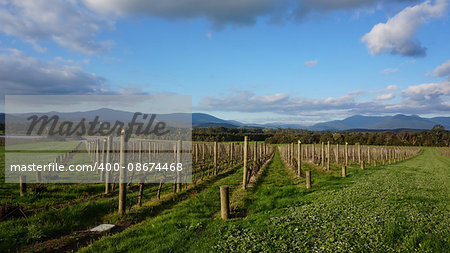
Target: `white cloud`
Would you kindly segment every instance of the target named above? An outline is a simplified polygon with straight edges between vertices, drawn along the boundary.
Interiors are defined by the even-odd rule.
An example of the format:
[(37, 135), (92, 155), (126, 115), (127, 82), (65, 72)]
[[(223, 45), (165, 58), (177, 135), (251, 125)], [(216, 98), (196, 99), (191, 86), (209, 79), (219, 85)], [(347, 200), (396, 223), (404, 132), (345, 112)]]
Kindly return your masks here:
[(5, 34), (19, 37), (28, 42), (39, 52), (45, 52), (45, 48), (40, 46), (38, 42), (50, 40), (55, 42), (60, 45), (84, 53), (91, 54), (109, 50), (112, 46), (112, 41), (95, 41), (95, 36), (104, 28), (113, 28), (113, 22), (94, 13), (81, 4), (75, 1), (43, 0), (15, 0), (7, 2), (0, 2), (0, 31)]
[[(56, 62), (39, 60), (29, 56), (16, 49), (7, 49), (0, 53), (0, 85), (2, 88), (0, 92), (0, 97), (6, 94), (86, 94), (103, 93), (108, 92), (105, 79), (94, 74), (83, 71), (79, 66), (69, 65), (61, 65)], [(59, 57), (57, 61), (63, 60), (70, 64), (70, 61)]]
[(305, 66), (310, 67), (312, 67), (318, 64), (318, 60), (316, 59), (314, 60), (306, 61), (304, 62)]
[(391, 74), (399, 72), (398, 71), (398, 69), (396, 68), (387, 68), (382, 71), (382, 72), (387, 75)]
[(270, 94), (263, 96), (257, 96), (254, 92), (243, 90), (232, 91), (232, 94), (222, 97), (209, 96), (202, 99), (197, 109), (202, 110), (229, 112), (258, 113), (273, 113), (281, 115), (301, 115), (305, 116), (322, 115), (328, 116), (333, 115), (376, 114), (374, 115), (395, 113), (414, 114), (434, 114), (443, 113), (448, 114), (450, 111), (450, 81), (446, 80), (439, 83), (422, 84), (409, 87), (400, 92), (402, 96), (397, 100), (393, 100), (396, 96), (395, 90), (400, 88), (392, 84), (383, 90), (377, 91), (378, 95), (373, 99), (365, 100), (361, 96), (361, 92), (350, 92), (343, 96), (338, 97), (314, 98), (296, 97), (285, 93)]
[[(220, 29), (227, 25), (240, 26), (254, 25), (261, 18), (268, 19), (268, 22), (279, 23), (284, 21), (301, 20), (304, 16), (314, 12), (325, 13), (340, 10), (355, 10), (361, 7), (374, 5), (378, 2), (387, 2), (382, 0), (344, 0), (340, 1), (330, 0), (230, 0), (222, 1), (200, 0), (186, 0), (182, 1), (174, 0), (130, 0), (126, 1), (118, 0), (13, 0), (9, 1), (0, 1), (0, 32), (10, 36), (16, 36), (29, 43), (39, 52), (46, 52), (46, 48), (38, 43), (52, 41), (66, 48), (88, 54), (100, 53), (109, 50), (114, 43), (108, 40), (96, 40), (97, 35), (104, 29), (114, 29), (114, 20), (130, 16), (147, 16), (160, 18), (168, 20), (180, 20), (205, 19), (211, 23), (214, 28)], [(406, 0), (394, 0), (398, 3)], [(210, 38), (209, 34), (205, 35)]]
[(388, 91), (395, 90), (399, 89), (400, 87), (396, 85), (389, 85), (387, 88)]
[(412, 100), (417, 100), (417, 101), (436, 99), (442, 96), (449, 96), (450, 94), (450, 80), (444, 80), (444, 81), (437, 83), (427, 83), (414, 86), (410, 86), (405, 90), (402, 93), (403, 96), (408, 98)]
[(379, 100), (390, 100), (394, 98), (395, 98), (395, 94), (393, 93), (385, 93), (387, 94), (383, 94), (376, 96), (376, 98), (374, 99)]
[(213, 38), (212, 37), (212, 33), (210, 32), (208, 32), (204, 35), (209, 39)]
[(435, 77), (439, 77), (450, 76), (450, 60), (448, 60), (448, 61), (435, 68), (432, 73), (433, 76)]
[[(305, 16), (313, 12), (318, 12), (322, 13), (340, 10), (349, 10), (376, 4), (378, 2), (387, 2), (382, 0), (342, 0), (338, 1), (334, 0), (228, 0), (224, 1), (198, 0), (186, 0), (182, 1), (174, 0), (130, 0), (126, 1), (120, 0), (84, 0), (84, 3), (90, 8), (96, 12), (121, 16), (130, 15), (144, 15), (172, 20), (186, 20), (200, 18), (204, 18), (211, 22), (213, 26), (219, 29), (226, 25), (231, 25), (246, 26), (255, 24), (260, 17), (268, 17), (277, 22), (292, 19), (301, 19)], [(406, 0), (395, 0), (395, 2), (402, 2)]]
[(445, 14), (447, 7), (447, 0), (437, 0), (433, 5), (430, 0), (411, 7), (407, 7), (393, 17), (388, 19), (387, 23), (380, 23), (374, 26), (371, 31), (363, 36), (361, 40), (366, 43), (369, 50), (372, 55), (376, 55), (388, 52), (392, 54), (399, 54), (405, 56), (424, 56), (426, 53), (426, 48), (421, 46), (420, 42), (414, 37), (420, 27), (431, 19), (435, 19), (441, 17)]

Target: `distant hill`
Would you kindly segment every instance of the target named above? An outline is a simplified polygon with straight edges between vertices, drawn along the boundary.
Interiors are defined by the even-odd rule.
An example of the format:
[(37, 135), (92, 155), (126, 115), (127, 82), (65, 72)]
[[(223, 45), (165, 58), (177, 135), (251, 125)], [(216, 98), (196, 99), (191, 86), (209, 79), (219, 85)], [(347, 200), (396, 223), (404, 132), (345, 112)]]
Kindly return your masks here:
[(337, 120), (326, 122), (316, 124), (309, 128), (312, 130), (320, 131), (327, 130), (338, 130), (357, 129), (355, 128), (364, 129), (368, 129), (370, 125), (377, 123), (389, 117), (387, 116), (369, 116), (355, 115), (342, 120)]
[(334, 130), (364, 129), (376, 130), (395, 129), (431, 129), (434, 125), (439, 124), (443, 125), (446, 129), (450, 129), (450, 117), (423, 118), (416, 115), (406, 116), (408, 115), (399, 114), (394, 116), (368, 116), (356, 115), (342, 120), (338, 120), (320, 123), (313, 125), (310, 129), (315, 131)]
[[(431, 129), (434, 125), (438, 124), (443, 125), (446, 129), (450, 129), (450, 117), (443, 117), (425, 118), (415, 115), (406, 115), (400, 114), (392, 116), (371, 116), (355, 115), (344, 119), (318, 123), (312, 126), (305, 126), (300, 123), (286, 123), (278, 122), (262, 124), (246, 124), (233, 120), (226, 120), (204, 113), (173, 113), (171, 114), (158, 114), (157, 120), (164, 121), (172, 125), (185, 125), (192, 122), (192, 126), (204, 128), (209, 127), (224, 127), (228, 128), (239, 127), (252, 128), (256, 127), (261, 128), (283, 128), (306, 129), (316, 131), (336, 131), (349, 130), (353, 131), (357, 130), (361, 131), (366, 130), (396, 130), (400, 129), (417, 130)], [(50, 113), (59, 115), (61, 119), (66, 119), (79, 120), (84, 117), (88, 120), (92, 120), (96, 115), (100, 116), (100, 120), (107, 121), (114, 121), (119, 120), (125, 122), (129, 122), (135, 113), (102, 108), (101, 109), (83, 112), (58, 113), (52, 112)], [(22, 114), (6, 115), (9, 120), (18, 121), (16, 120), (25, 121), (32, 113)], [(0, 113), (0, 122), (4, 122), (5, 118), (5, 113)], [(37, 113), (38, 117), (43, 113)]]
[(236, 127), (244, 125), (238, 121), (234, 121), (230, 120), (231, 121), (221, 119), (211, 115), (203, 113), (192, 113), (192, 125), (195, 127), (214, 127), (218, 126), (231, 127)]

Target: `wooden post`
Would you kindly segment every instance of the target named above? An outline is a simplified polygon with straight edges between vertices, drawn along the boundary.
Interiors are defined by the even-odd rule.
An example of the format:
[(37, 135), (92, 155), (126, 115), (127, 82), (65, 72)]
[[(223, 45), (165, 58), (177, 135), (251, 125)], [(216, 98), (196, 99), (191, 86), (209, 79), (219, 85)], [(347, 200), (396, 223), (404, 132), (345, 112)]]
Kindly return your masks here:
[(348, 142), (346, 142), (345, 145), (345, 151), (344, 149), (345, 157), (345, 164), (347, 167), (348, 163), (348, 152), (349, 154), (348, 149)]
[(311, 171), (309, 170), (307, 171), (306, 172), (306, 188), (309, 189), (311, 188)]
[(26, 175), (21, 175), (19, 179), (20, 181), (20, 196), (24, 196), (24, 195), (26, 192)]
[(230, 208), (229, 207), (229, 187), (226, 185), (222, 185), (224, 186), (220, 186), (220, 190), (221, 208), (221, 217), (223, 220), (227, 220), (229, 217)]
[(36, 183), (40, 183), (42, 180), (41, 175), (41, 171), (36, 170)]
[(205, 158), (206, 149), (206, 145), (204, 142), (202, 145), (202, 159), (204, 162)]
[[(182, 161), (181, 153), (182, 147), (182, 141), (180, 140), (177, 141), (176, 159), (177, 164), (181, 163)], [(180, 192), (181, 192), (182, 188), (181, 183), (181, 173), (177, 170), (176, 174), (177, 180), (177, 191)]]
[(214, 158), (213, 162), (214, 160), (214, 175), (217, 175), (217, 160), (218, 150), (218, 146), (217, 142), (214, 142), (214, 147), (213, 145), (214, 151), (214, 156), (213, 160)]
[(195, 144), (193, 145), (195, 157), (195, 163), (198, 163), (198, 144)]
[(110, 167), (106, 165), (109, 164), (111, 160), (112, 142), (112, 136), (109, 136), (107, 139), (106, 152), (106, 157), (104, 166), (105, 170), (105, 194), (107, 194), (109, 193), (110, 183), (110, 178), (112, 171), (112, 165), (111, 167), (111, 171), (106, 170), (107, 167)]
[(347, 173), (347, 166), (346, 165), (342, 165), (342, 170), (341, 175), (342, 177), (346, 177)]
[[(100, 163), (100, 154), (99, 150), (100, 148), (99, 139), (96, 139), (95, 154), (95, 162), (97, 162), (97, 164)], [(96, 172), (98, 175), (99, 170), (98, 172), (98, 168)]]
[(289, 156), (291, 155), (290, 148), (290, 144), (287, 144), (287, 152), (286, 156), (287, 164), (290, 168), (291, 164), (291, 159), (293, 159)]
[(247, 165), (248, 141), (248, 136), (245, 136), (244, 139), (243, 156), (243, 188), (244, 190), (247, 189)]
[(230, 143), (230, 163), (233, 164), (233, 157), (234, 147), (234, 143)]
[(289, 145), (291, 145), (291, 150), (290, 148), (291, 152), (291, 158), (290, 163), (292, 167), (294, 170), (295, 171), (294, 156), (294, 144), (293, 142)]
[(358, 144), (358, 163), (361, 163), (361, 144)]
[(106, 158), (106, 154), (107, 138), (104, 138), (102, 144), (102, 155), (101, 159), (103, 167), (102, 165), (102, 169), (103, 168), (100, 173), (100, 182), (104, 182), (105, 178), (105, 172)]
[(141, 179), (141, 182), (139, 184), (138, 202), (139, 207), (142, 207), (142, 200), (143, 196), (144, 184)]
[(336, 164), (339, 164), (339, 144), (336, 144), (335, 161)]
[(257, 146), (258, 148), (257, 141), (255, 141), (254, 152), (254, 156), (253, 160), (254, 164), (256, 164), (257, 158), (257, 153), (258, 152), (257, 148), (258, 150)]
[(330, 170), (330, 156), (331, 158), (330, 153), (330, 141), (328, 141), (327, 144), (327, 157), (326, 170)]
[(324, 160), (325, 158), (325, 154), (324, 156), (325, 151), (324, 146), (324, 142), (322, 142), (321, 145), (321, 167), (324, 168), (325, 166)]
[(361, 161), (361, 169), (364, 170), (365, 168), (365, 162), (363, 161)]
[(124, 215), (124, 214), (126, 210), (126, 182), (125, 184), (126, 177), (127, 163), (126, 144), (127, 144), (125, 138), (125, 129), (122, 129), (121, 133), (120, 144), (120, 153), (119, 182), (119, 204), (118, 211), (119, 215)]
[(312, 153), (312, 163), (316, 164), (315, 163), (315, 143), (313, 143), (312, 146), (312, 151), (311, 149)]
[(300, 178), (301, 176), (301, 164), (302, 160), (301, 162), (302, 156), (301, 157), (302, 149), (301, 141), (299, 139), (298, 144), (298, 148), (297, 152), (298, 150), (297, 159), (297, 171), (298, 169), (297, 173)]

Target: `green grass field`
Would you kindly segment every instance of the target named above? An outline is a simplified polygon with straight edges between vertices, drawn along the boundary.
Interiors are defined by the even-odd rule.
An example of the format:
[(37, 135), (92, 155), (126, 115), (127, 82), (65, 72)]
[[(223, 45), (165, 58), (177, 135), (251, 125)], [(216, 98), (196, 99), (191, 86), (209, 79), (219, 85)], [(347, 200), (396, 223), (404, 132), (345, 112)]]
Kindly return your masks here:
[[(149, 252), (232, 252), (288, 252), (292, 251), (345, 252), (389, 251), (402, 252), (449, 252), (450, 224), (450, 158), (439, 155), (436, 148), (425, 148), (419, 156), (392, 165), (368, 166), (366, 170), (360, 170), (358, 164), (350, 165), (347, 178), (340, 177), (338, 167), (334, 165), (332, 172), (325, 172), (314, 165), (304, 164), (304, 170), (309, 169), (313, 171), (313, 189), (306, 189), (304, 179), (297, 179), (294, 172), (286, 167), (278, 152), (265, 168), (255, 184), (246, 191), (242, 190), (242, 167), (236, 167), (189, 190), (174, 198), (169, 196), (171, 185), (167, 188), (168, 197), (158, 202), (151, 193), (156, 186), (148, 186), (144, 205), (120, 220), (131, 225), (126, 230), (90, 243), (82, 252), (119, 252), (126, 251)], [(82, 193), (101, 194), (104, 186), (100, 184), (48, 184), (50, 191), (14, 198), (16, 202), (25, 206), (25, 210), (44, 208), (38, 214), (29, 216), (28, 221), (23, 217), (0, 222), (0, 251), (27, 249), (31, 245), (79, 230), (90, 228), (103, 222), (113, 222), (119, 219), (114, 213), (117, 207), (117, 196), (113, 195), (91, 200), (85, 198)], [(231, 192), (232, 219), (225, 221), (220, 219), (219, 189), (220, 185), (229, 185)], [(2, 191), (17, 194), (18, 184), (2, 184)], [(50, 207), (55, 204), (79, 200), (83, 202), (55, 210)], [(129, 193), (130, 200), (135, 201), (138, 193), (134, 191)]]
[(449, 178), (450, 158), (439, 156), (435, 148), (426, 148), (420, 156), (389, 166), (370, 167), (363, 171), (350, 167), (348, 178), (343, 179), (335, 175), (323, 175), (313, 181), (313, 190), (304, 189), (303, 181), (294, 179), (292, 172), (286, 169), (278, 154), (268, 166), (256, 187), (242, 197), (247, 199), (246, 215), (226, 221), (220, 220), (217, 216), (219, 205), (218, 187), (225, 184), (234, 185), (240, 180), (240, 173), (232, 175), (217, 182), (209, 189), (140, 224), (113, 236), (105, 237), (81, 251), (88, 252), (120, 252), (128, 250), (139, 252), (182, 252), (186, 251), (199, 252), (224, 251), (255, 252), (293, 251), (346, 252), (388, 251), (407, 252), (417, 251), (426, 252), (449, 252), (450, 224), (450, 182)]

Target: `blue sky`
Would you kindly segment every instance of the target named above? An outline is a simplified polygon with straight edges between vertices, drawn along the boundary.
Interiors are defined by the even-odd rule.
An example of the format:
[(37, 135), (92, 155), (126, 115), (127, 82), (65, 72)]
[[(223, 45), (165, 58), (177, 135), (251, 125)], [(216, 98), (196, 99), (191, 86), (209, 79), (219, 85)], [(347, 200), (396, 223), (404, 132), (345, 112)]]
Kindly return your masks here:
[(2, 96), (6, 94), (113, 94), (172, 93), (192, 95), (194, 111), (209, 113), (219, 117), (247, 122), (286, 122), (306, 124), (342, 118), (356, 114), (374, 115), (415, 114), (427, 117), (436, 116), (450, 116), (450, 42), (449, 5), (447, 0), (428, 1), (324, 0), (296, 0), (276, 1), (234, 0), (224, 1), (190, 0), (181, 5), (179, 1), (117, 1), (95, 0), (76, 1), (27, 0), (23, 1), (0, 1), (0, 83)]

